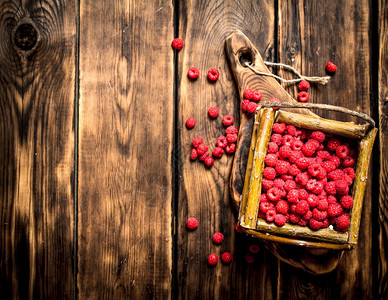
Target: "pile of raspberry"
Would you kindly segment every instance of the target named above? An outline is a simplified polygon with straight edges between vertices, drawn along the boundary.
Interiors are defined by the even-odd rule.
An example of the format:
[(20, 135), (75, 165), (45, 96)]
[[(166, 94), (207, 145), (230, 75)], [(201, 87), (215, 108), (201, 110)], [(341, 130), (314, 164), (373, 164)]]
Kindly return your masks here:
[(283, 123), (274, 123), (265, 161), (258, 216), (269, 222), (273, 222), (280, 227), (287, 223), (297, 224), (301, 226), (308, 226), (314, 230), (329, 227), (341, 232), (347, 231), (350, 221), (350, 210), (353, 205), (353, 199), (349, 194), (355, 175), (356, 152), (353, 143), (341, 137), (318, 131), (307, 130)]

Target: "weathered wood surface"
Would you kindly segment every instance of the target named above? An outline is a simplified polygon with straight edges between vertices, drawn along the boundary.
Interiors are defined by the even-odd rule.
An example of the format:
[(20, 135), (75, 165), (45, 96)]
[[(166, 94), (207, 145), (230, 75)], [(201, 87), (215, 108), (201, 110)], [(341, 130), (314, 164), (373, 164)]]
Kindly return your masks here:
[[(388, 297), (387, 278), (387, 165), (385, 154), (387, 147), (387, 81), (387, 6), (386, 1), (306, 1), (284, 0), (166, 1), (162, 0), (66, 1), (7, 1), (0, 1), (0, 218), (0, 293), (4, 299), (44, 298), (55, 299), (148, 299), (312, 299), (384, 299)], [(344, 254), (337, 269), (329, 274), (313, 276), (279, 261), (258, 242), (235, 232), (236, 216), (229, 191), (229, 180), (233, 157), (224, 155), (209, 171), (200, 162), (189, 162), (191, 138), (201, 135), (212, 149), (216, 138), (225, 132), (220, 120), (227, 112), (235, 116), (237, 125), (241, 122), (238, 90), (224, 52), (224, 39), (235, 30), (242, 30), (266, 60), (289, 63), (306, 75), (325, 75), (324, 66), (331, 59), (340, 67), (327, 86), (311, 86), (311, 102), (341, 105), (379, 117), (379, 139), (373, 156), (362, 216), (360, 239), (357, 248)], [(214, 268), (207, 267), (206, 258), (212, 252), (219, 254), (229, 250), (233, 255), (233, 263), (226, 266), (220, 263)], [(258, 243), (262, 249), (253, 264), (246, 264), (244, 257), (250, 243)], [(196, 216), (201, 223), (196, 231), (188, 233), (183, 225), (189, 216)], [(176, 56), (169, 45), (174, 36), (182, 37), (186, 45)], [(206, 74), (210, 67), (217, 67), (222, 75), (214, 85), (207, 81)], [(189, 82), (186, 71), (192, 66), (198, 67), (201, 73), (199, 80)], [(218, 230), (225, 234), (225, 241), (219, 247), (211, 243), (211, 235)], [(222, 113), (215, 121), (207, 118), (207, 108), (216, 104)], [(189, 132), (183, 124), (190, 115), (197, 119), (197, 125)], [(340, 113), (318, 113), (324, 117), (346, 120)], [(285, 247), (277, 249), (284, 256), (295, 253)], [(285, 87), (292, 96), (296, 96), (296, 86)], [(287, 78), (292, 77), (281, 70), (272, 70)], [(15, 30), (23, 22), (32, 24)]]
[(74, 23), (75, 15), (75, 1), (44, 1), (0, 1), (0, 8), (0, 206), (0, 293), (2, 299), (33, 299), (45, 298), (54, 299), (65, 298), (73, 293), (73, 253), (74, 187), (73, 183), (74, 173), (74, 96), (76, 27)]

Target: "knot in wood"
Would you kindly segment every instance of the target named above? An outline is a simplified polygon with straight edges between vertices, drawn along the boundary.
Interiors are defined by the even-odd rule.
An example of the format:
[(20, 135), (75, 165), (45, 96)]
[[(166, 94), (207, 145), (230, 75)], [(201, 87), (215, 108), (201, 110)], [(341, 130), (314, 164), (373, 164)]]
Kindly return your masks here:
[(28, 23), (23, 23), (18, 26), (15, 32), (14, 37), (14, 42), (17, 47), (22, 50), (27, 51), (32, 49), (36, 45), (38, 38), (38, 33), (36, 29), (32, 24)]

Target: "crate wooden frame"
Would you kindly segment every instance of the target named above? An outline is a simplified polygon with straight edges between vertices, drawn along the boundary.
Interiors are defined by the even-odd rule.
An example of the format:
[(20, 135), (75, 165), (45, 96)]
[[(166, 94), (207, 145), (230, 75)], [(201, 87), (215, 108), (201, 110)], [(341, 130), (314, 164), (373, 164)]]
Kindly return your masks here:
[[(359, 125), (348, 122), (342, 122), (280, 110), (262, 107), (258, 109), (253, 129), (251, 142), (239, 215), (239, 225), (248, 234), (270, 241), (315, 248), (336, 249), (344, 250), (351, 249), (357, 244), (363, 201), (367, 180), (369, 162), (377, 129), (370, 126)], [(269, 223), (258, 217), (259, 204), (261, 191), (264, 163), (272, 130), (272, 125), (276, 122), (280, 122), (311, 130), (320, 130), (325, 132), (358, 140), (359, 153), (356, 165), (356, 176), (353, 183), (352, 192), (354, 203), (350, 213), (350, 224), (347, 232), (342, 233), (330, 228), (315, 230), (297, 225), (288, 223), (280, 228), (273, 223)]]

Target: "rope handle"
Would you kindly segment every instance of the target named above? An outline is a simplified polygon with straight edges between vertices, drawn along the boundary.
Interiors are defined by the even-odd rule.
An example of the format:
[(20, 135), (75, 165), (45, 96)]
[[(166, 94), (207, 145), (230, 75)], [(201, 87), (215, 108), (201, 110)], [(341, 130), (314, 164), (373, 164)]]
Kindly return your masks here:
[(372, 125), (374, 128), (375, 126), (375, 121), (369, 116), (367, 114), (351, 110), (348, 109), (343, 107), (325, 104), (309, 103), (300, 103), (278, 102), (270, 102), (266, 101), (260, 104), (262, 105), (257, 108), (257, 110), (258, 110), (265, 107), (268, 108), (276, 107), (283, 108), (304, 108), (308, 109), (315, 108), (324, 110), (340, 112), (354, 116), (355, 116), (366, 121)]

